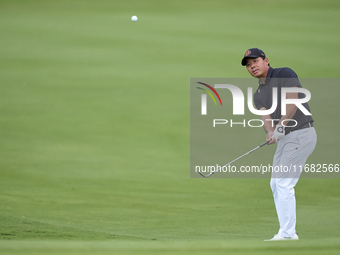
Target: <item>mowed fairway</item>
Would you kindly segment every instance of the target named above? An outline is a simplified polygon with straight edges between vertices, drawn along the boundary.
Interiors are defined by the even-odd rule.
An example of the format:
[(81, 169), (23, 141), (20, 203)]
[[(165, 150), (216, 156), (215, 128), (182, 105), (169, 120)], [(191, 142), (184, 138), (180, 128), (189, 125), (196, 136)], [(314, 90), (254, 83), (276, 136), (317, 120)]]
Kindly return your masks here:
[[(0, 0), (0, 254), (338, 254), (340, 249), (340, 179), (301, 179), (296, 187), (297, 207), (297, 228), (301, 240), (297, 242), (267, 243), (262, 241), (273, 236), (279, 228), (268, 179), (233, 179), (223, 178), (201, 179), (189, 178), (190, 152), (190, 125), (189, 92), (190, 78), (203, 77), (250, 77), (240, 62), (245, 50), (252, 47), (259, 47), (265, 51), (273, 67), (289, 66), (304, 78), (339, 78), (336, 62), (339, 56), (340, 31), (340, 3), (334, 0), (318, 1), (208, 1), (107, 1), (8, 1)], [(334, 83), (311, 87), (312, 97), (311, 106), (318, 136), (317, 148), (307, 162), (318, 164), (339, 164), (339, 104), (340, 87)], [(237, 141), (226, 132), (226, 151), (231, 152), (225, 157), (227, 162), (251, 149), (265, 138), (263, 130), (248, 134), (239, 128), (239, 135), (244, 139)], [(263, 148), (237, 164), (250, 165), (254, 160), (270, 164), (275, 149), (274, 145)], [(138, 22), (130, 21), (132, 15), (138, 15)]]

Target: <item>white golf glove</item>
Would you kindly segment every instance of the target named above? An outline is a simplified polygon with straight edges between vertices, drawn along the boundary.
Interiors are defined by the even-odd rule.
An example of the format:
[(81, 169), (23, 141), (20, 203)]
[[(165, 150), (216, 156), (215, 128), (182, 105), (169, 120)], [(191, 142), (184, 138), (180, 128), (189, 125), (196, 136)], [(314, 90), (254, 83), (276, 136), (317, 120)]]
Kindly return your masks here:
[(279, 124), (277, 124), (275, 128), (273, 136), (276, 140), (277, 141), (278, 141), (284, 137), (285, 135), (285, 131), (283, 126)]

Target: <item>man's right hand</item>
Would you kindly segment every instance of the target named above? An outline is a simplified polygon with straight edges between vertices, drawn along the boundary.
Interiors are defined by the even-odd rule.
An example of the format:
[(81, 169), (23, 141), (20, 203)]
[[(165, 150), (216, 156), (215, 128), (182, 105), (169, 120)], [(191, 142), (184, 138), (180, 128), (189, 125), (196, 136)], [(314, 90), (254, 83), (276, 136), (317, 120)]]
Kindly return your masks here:
[(268, 132), (266, 137), (266, 141), (269, 141), (268, 145), (276, 143), (276, 140), (274, 136), (273, 137), (274, 132), (270, 131), (271, 132)]

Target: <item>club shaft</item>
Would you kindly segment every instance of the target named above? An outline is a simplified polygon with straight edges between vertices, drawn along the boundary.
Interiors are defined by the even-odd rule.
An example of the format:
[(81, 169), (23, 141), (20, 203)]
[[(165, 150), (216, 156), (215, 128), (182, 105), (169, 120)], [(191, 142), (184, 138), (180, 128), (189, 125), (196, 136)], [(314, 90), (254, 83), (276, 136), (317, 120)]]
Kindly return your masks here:
[[(269, 143), (269, 141), (267, 141), (265, 142), (251, 150), (246, 153), (235, 159), (223, 166), (224, 167), (225, 167), (233, 163), (247, 155), (251, 153), (260, 148)], [(205, 175), (198, 170), (198, 173), (205, 178), (207, 178), (214, 174), (215, 173), (217, 172), (211, 172), (210, 174), (206, 175)]]

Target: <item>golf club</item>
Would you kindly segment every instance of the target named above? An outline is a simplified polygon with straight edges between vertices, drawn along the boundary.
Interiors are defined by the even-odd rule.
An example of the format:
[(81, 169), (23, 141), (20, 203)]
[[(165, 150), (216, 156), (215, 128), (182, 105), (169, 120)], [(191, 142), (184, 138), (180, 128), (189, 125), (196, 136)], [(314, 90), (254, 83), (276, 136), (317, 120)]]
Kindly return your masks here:
[[(263, 143), (255, 148), (251, 150), (239, 157), (235, 159), (223, 166), (224, 167), (225, 167), (231, 164), (247, 155), (260, 148), (269, 143), (269, 141), (267, 141)], [(215, 173), (217, 172), (212, 172), (207, 175), (205, 175), (201, 172), (200, 171), (199, 169), (198, 172), (202, 177), (207, 178), (214, 174)]]

